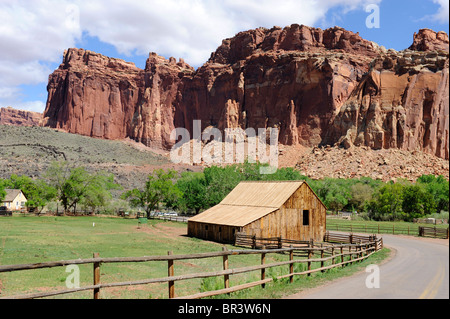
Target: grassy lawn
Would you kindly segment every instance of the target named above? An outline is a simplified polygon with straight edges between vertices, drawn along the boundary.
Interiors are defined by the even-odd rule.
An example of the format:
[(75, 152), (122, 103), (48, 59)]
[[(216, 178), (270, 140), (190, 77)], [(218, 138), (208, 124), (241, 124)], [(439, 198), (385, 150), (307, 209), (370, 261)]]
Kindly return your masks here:
[(378, 229), (380, 230), (380, 234), (400, 234), (407, 235), (409, 229), (409, 235), (416, 236), (418, 235), (418, 229), (420, 226), (429, 227), (434, 227), (446, 229), (450, 226), (447, 224), (440, 224), (436, 225), (428, 224), (421, 224), (409, 222), (398, 222), (386, 221), (378, 222), (374, 221), (356, 220), (330, 219), (327, 219), (327, 230), (331, 231), (335, 231), (337, 230), (346, 232), (350, 232), (350, 226), (352, 226), (355, 233), (361, 232), (372, 233), (378, 233)]
[[(98, 217), (51, 217), (15, 216), (0, 219), (0, 265), (22, 264), (91, 258), (96, 251), (102, 257), (135, 257), (165, 255), (172, 250), (174, 255), (220, 251), (223, 245), (186, 237), (186, 224), (157, 221), (153, 220), (138, 228), (137, 219), (102, 218)], [(20, 271), (9, 273), (0, 273), (0, 296), (10, 296), (18, 294), (42, 292), (66, 289), (66, 279), (68, 275), (64, 266), (48, 269)], [(105, 264), (101, 266), (101, 282), (108, 283), (167, 277), (167, 262), (149, 262), (147, 263), (129, 263)], [(299, 278), (291, 285), (287, 285), (280, 281), (266, 285), (266, 289), (255, 288), (231, 295), (231, 298), (277, 298), (284, 294), (294, 293), (302, 287), (309, 287), (340, 276), (345, 276), (359, 269), (351, 266), (306, 278)], [(167, 283), (131, 287), (103, 289), (100, 296), (105, 299), (120, 299), (168, 298)], [(206, 259), (175, 261), (175, 275), (222, 270), (222, 257)], [(177, 296), (184, 296), (202, 291), (223, 288), (223, 277), (175, 282), (175, 289)], [(260, 255), (229, 256), (229, 268), (235, 268), (260, 264)], [(256, 271), (248, 274), (230, 276), (230, 286), (258, 280), (260, 274)], [(81, 287), (92, 284), (93, 265), (80, 265), (80, 280)], [(88, 299), (92, 298), (92, 292), (88, 291), (54, 297), (65, 298)], [(267, 277), (288, 273), (288, 266), (267, 270)], [(266, 263), (287, 260), (288, 256), (268, 254)], [(384, 258), (387, 253), (382, 251), (366, 262), (373, 263)], [(237, 249), (229, 245), (228, 249)]]

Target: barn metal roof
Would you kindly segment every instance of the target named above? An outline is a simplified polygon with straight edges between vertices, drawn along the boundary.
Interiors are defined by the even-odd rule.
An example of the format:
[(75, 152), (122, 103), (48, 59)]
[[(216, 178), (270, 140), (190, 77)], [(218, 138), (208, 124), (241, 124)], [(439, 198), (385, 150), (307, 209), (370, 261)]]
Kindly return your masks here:
[(285, 181), (281, 182), (242, 182), (218, 205), (188, 220), (194, 222), (242, 227), (251, 223), (275, 211), (281, 207), (303, 183), (302, 181)]

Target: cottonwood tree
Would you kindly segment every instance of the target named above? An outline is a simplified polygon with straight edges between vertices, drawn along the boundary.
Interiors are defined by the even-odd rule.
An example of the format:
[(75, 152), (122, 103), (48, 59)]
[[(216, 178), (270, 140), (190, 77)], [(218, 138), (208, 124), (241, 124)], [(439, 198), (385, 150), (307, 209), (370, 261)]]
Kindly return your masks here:
[(145, 211), (147, 215), (147, 218), (150, 218), (150, 213), (161, 203), (173, 203), (178, 198), (182, 196), (181, 192), (177, 187), (174, 182), (178, 175), (177, 171), (171, 170), (165, 171), (161, 169), (154, 171), (152, 175), (149, 175), (143, 189), (135, 189), (125, 192), (122, 196), (123, 199), (129, 200), (131, 206), (136, 207), (142, 207)]
[(84, 167), (72, 167), (66, 162), (54, 162), (49, 168), (45, 175), (50, 185), (52, 185), (57, 191), (57, 197), (63, 206), (65, 215), (72, 209), (75, 214), (76, 212), (77, 205), (84, 201), (96, 207), (104, 202), (109, 195), (109, 190), (119, 187), (119, 185), (113, 183), (113, 176), (100, 172), (93, 174), (89, 173)]
[(193, 176), (189, 174), (184, 174), (182, 178), (178, 180), (176, 185), (182, 193), (182, 197), (180, 199), (178, 204), (180, 208), (186, 209), (190, 209), (195, 210), (196, 215), (203, 209), (209, 208), (208, 202), (208, 198), (207, 187), (206, 182), (203, 176)]

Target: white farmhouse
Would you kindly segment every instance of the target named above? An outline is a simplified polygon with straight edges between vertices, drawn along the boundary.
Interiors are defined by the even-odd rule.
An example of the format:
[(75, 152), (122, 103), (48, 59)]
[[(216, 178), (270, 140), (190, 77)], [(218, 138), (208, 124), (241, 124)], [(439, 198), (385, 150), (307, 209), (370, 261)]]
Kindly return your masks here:
[(27, 207), (26, 206), (27, 199), (21, 190), (17, 189), (5, 189), (6, 193), (6, 196), (3, 202), (0, 206), (4, 206), (6, 207), (8, 211), (16, 211), (23, 210)]

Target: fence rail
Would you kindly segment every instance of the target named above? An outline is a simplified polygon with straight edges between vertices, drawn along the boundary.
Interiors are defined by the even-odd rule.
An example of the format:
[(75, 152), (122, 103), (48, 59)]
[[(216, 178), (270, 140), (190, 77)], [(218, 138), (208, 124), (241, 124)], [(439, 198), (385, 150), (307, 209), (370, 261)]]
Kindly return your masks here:
[[(398, 234), (416, 236), (421, 236), (421, 231), (420, 233), (421, 226), (402, 226), (393, 224), (392, 226), (379, 225), (351, 225), (343, 224), (327, 223), (327, 230), (335, 231), (350, 232), (366, 233), (375, 234)], [(440, 229), (448, 233), (448, 228), (436, 228), (438, 229), (437, 233), (441, 233)], [(437, 238), (443, 238), (438, 236)]]
[(433, 227), (419, 227), (419, 236), (422, 237), (431, 237), (436, 238), (449, 239), (449, 228), (445, 229)]
[[(1, 297), (0, 299), (34, 299), (67, 294), (84, 291), (93, 290), (93, 299), (101, 299), (101, 289), (108, 288), (163, 283), (168, 283), (168, 294), (170, 299), (177, 297), (175, 293), (175, 282), (193, 279), (223, 276), (224, 282), (224, 289), (199, 293), (181, 298), (184, 299), (196, 299), (233, 292), (261, 285), (264, 289), (266, 284), (274, 280), (274, 278), (265, 278), (267, 268), (289, 266), (289, 273), (278, 277), (275, 279), (289, 278), (293, 281), (294, 276), (307, 275), (317, 272), (337, 267), (343, 267), (348, 264), (364, 260), (382, 248), (382, 239), (376, 239), (375, 241), (355, 244), (330, 244), (326, 243), (314, 244), (307, 247), (296, 247), (269, 249), (263, 246), (261, 250), (228, 250), (224, 247), (222, 251), (206, 253), (183, 255), (174, 255), (170, 252), (165, 256), (160, 256), (117, 258), (100, 258), (99, 254), (94, 254), (94, 258), (32, 264), (0, 266), (0, 273), (66, 266), (70, 265), (93, 264), (94, 281), (92, 285), (78, 288), (38, 293)], [(136, 281), (109, 283), (101, 283), (100, 268), (102, 264), (113, 263), (131, 263), (134, 262), (167, 262), (168, 276), (161, 278), (154, 278)], [(177, 261), (193, 259), (204, 259), (207, 258), (223, 258), (223, 270), (174, 276), (174, 269)], [(229, 258), (237, 255), (261, 255), (261, 263), (257, 265), (229, 269)], [(230, 276), (259, 270), (261, 276), (259, 280), (250, 283), (242, 284), (231, 287), (229, 281)], [(267, 254), (280, 254), (289, 255), (289, 260), (271, 263), (266, 263)], [(307, 271), (294, 272), (294, 264), (307, 263)], [(314, 263), (320, 263), (320, 267), (313, 269)]]
[(284, 247), (289, 247), (293, 246), (295, 248), (299, 248), (310, 247), (311, 241), (303, 241), (287, 239), (280, 237), (267, 238), (263, 238), (257, 237), (253, 235), (247, 235), (243, 233), (236, 233), (235, 242), (234, 246), (243, 247), (248, 247), (254, 249), (258, 249), (264, 247), (268, 249), (280, 249)]

